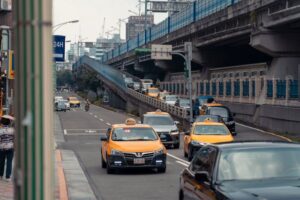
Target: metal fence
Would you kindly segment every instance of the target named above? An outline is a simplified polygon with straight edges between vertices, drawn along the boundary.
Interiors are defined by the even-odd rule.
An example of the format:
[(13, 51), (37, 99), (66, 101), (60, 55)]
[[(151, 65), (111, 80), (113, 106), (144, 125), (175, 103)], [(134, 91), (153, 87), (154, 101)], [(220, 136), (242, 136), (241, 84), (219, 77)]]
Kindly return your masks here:
[[(243, 78), (237, 79), (231, 78), (220, 80), (200, 80), (194, 81), (193, 86), (193, 97), (204, 95), (210, 95), (215, 97), (216, 99), (224, 101), (247, 103), (264, 104), (300, 106), (299, 89), (298, 80), (290, 79), (268, 79), (265, 77), (256, 77), (252, 78)], [(182, 97), (187, 97), (186, 93), (177, 88), (179, 81), (173, 81), (169, 82), (160, 82), (161, 89), (164, 89), (172, 92)], [(181, 82), (185, 88), (186, 83)], [(172, 88), (172, 90), (168, 90), (168, 88)]]

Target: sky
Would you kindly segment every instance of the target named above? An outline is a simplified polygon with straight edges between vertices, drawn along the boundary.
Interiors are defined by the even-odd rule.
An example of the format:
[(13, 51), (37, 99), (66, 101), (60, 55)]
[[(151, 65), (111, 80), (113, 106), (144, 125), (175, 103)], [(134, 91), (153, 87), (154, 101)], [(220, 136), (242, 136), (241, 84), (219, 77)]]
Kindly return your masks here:
[[(105, 17), (105, 32), (115, 29), (113, 32), (118, 33), (119, 31), (117, 30), (119, 27), (118, 23), (119, 19), (124, 19), (133, 14), (127, 10), (131, 10), (137, 13), (139, 12), (139, 8), (138, 4), (139, 0), (53, 0), (53, 24), (54, 26), (60, 23), (72, 20), (79, 20), (79, 23), (69, 24), (63, 26), (55, 31), (54, 34), (59, 35), (65, 35), (67, 40), (71, 40), (72, 43), (78, 41), (79, 37), (83, 41), (88, 41), (95, 42), (96, 40), (102, 33), (103, 21)], [(155, 23), (162, 21), (166, 16), (165, 14), (155, 14)], [(121, 38), (125, 38), (125, 23), (121, 23)], [(104, 34), (104, 37), (107, 37), (107, 34)], [(144, 6), (142, 3), (142, 9)], [(114, 28), (110, 28), (113, 26)]]

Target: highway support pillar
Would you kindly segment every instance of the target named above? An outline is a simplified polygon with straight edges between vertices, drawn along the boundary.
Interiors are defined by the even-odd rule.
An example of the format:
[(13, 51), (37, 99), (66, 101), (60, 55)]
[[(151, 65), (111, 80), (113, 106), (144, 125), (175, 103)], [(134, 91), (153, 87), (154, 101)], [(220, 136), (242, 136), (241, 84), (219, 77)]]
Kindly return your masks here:
[(53, 141), (53, 111), (52, 64), (52, 0), (14, 0), (14, 8), (15, 40), (16, 76), (15, 81), (16, 87), (16, 94), (15, 103), (16, 119), (15, 166), (14, 171), (15, 199), (22, 200), (54, 200), (54, 174), (53, 176), (54, 167), (53, 152), (54, 154)]

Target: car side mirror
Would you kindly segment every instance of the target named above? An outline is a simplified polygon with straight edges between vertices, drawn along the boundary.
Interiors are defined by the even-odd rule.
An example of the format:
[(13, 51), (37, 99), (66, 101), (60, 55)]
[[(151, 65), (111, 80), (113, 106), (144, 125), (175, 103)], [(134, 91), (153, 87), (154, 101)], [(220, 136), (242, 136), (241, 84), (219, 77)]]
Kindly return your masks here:
[(208, 172), (202, 171), (198, 172), (196, 172), (195, 175), (195, 180), (201, 183), (205, 182), (209, 182), (209, 177)]
[(181, 123), (178, 121), (174, 121), (175, 126), (176, 125), (179, 125)]
[(108, 137), (106, 135), (104, 136), (100, 136), (100, 141), (108, 141)]
[(232, 136), (236, 136), (237, 134), (237, 132), (232, 132)]
[(235, 117), (236, 115), (236, 113), (232, 113), (232, 116)]
[(188, 131), (184, 132), (185, 135), (188, 136), (190, 135), (190, 131)]

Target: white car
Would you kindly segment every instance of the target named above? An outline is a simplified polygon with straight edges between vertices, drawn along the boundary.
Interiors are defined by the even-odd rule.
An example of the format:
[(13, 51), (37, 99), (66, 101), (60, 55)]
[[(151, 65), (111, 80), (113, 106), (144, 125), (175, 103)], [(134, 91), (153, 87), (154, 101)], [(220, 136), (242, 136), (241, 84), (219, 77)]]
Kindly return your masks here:
[(58, 103), (56, 102), (61, 101), (65, 99), (61, 96), (55, 96), (54, 99), (54, 103)]
[(167, 95), (163, 97), (164, 102), (170, 105), (173, 105), (174, 106), (178, 98), (178, 96), (176, 95)]

